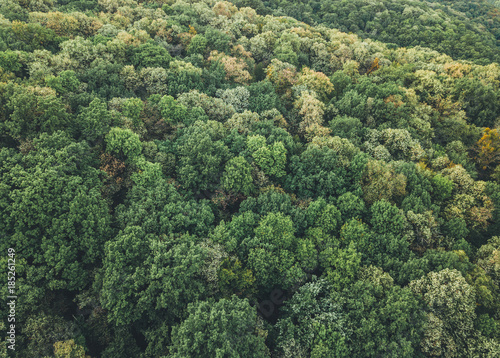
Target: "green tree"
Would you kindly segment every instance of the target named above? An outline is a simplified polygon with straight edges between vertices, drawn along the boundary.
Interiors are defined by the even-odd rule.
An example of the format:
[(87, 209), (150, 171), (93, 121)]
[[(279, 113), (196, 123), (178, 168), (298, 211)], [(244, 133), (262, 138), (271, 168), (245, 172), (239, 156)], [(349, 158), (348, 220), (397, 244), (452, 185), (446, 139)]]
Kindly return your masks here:
[(264, 137), (259, 135), (257, 136), (249, 136), (247, 139), (247, 146), (256, 164), (263, 170), (265, 174), (277, 177), (281, 177), (285, 175), (284, 169), (286, 162), (286, 150), (282, 142), (276, 142), (271, 145), (267, 145)]
[(145, 233), (156, 234), (165, 234), (182, 233), (187, 232), (198, 235), (206, 235), (214, 220), (214, 215), (208, 204), (204, 201), (200, 201), (190, 200), (180, 194), (173, 185), (168, 183), (162, 176), (149, 179), (140, 177), (148, 174), (144, 171), (133, 178), (137, 184), (129, 190), (125, 199), (124, 204), (120, 205), (116, 208), (116, 217), (121, 228), (125, 228), (128, 225), (136, 225), (141, 227)]
[(355, 245), (352, 241), (347, 248), (343, 249), (328, 247), (319, 254), (319, 258), (320, 264), (324, 271), (323, 277), (329, 281), (333, 289), (340, 290), (354, 283), (360, 267), (361, 259), (361, 255), (355, 250)]
[(414, 357), (418, 355), (418, 345), (423, 335), (423, 330), (425, 321), (421, 304), (418, 299), (410, 289), (397, 286), (392, 283), (392, 279), (380, 269), (370, 267), (360, 274), (360, 280), (341, 292), (333, 294), (331, 299), (338, 304), (341, 316), (346, 323), (342, 326), (346, 332), (346, 342), (349, 349), (349, 356), (388, 357)]
[(295, 230), (291, 218), (280, 213), (273, 213), (271, 212), (261, 219), (258, 226), (254, 230), (255, 236), (242, 241), (241, 245), (248, 251), (248, 255), (247, 264), (254, 274), (260, 288), (266, 290), (270, 287), (278, 285), (282, 287), (290, 287), (304, 279), (304, 273), (297, 262), (295, 255), (297, 248), (297, 240), (295, 236)]
[(223, 32), (217, 29), (213, 28), (209, 28), (204, 35), (211, 50), (215, 50), (219, 52), (223, 52), (228, 53), (229, 51), (229, 46), (231, 42), (230, 36)]
[(495, 236), (488, 240), (487, 244), (481, 246), (477, 253), (477, 265), (484, 269), (487, 274), (492, 277), (496, 285), (500, 287), (500, 236)]
[(206, 248), (200, 245), (197, 239), (188, 235), (182, 235), (178, 237), (147, 234), (138, 226), (127, 226), (117, 237), (106, 243), (103, 265), (103, 281), (100, 299), (103, 307), (109, 311), (108, 317), (111, 322), (118, 326), (125, 326), (137, 323), (138, 327), (146, 328), (150, 325), (162, 322), (172, 325), (176, 321), (182, 317), (187, 304), (206, 297), (206, 283), (203, 279), (201, 273), (208, 253)]
[(285, 179), (285, 188), (304, 198), (308, 197), (313, 198), (321, 196), (328, 199), (330, 196), (341, 195), (345, 189), (346, 184), (345, 179), (346, 175), (343, 167), (339, 165), (338, 158), (335, 152), (331, 149), (325, 146), (320, 148), (313, 146), (305, 150), (300, 156), (296, 155), (291, 157), (288, 172), (295, 175), (288, 175)]
[(199, 54), (204, 55), (206, 51), (207, 44), (207, 40), (203, 35), (197, 34), (191, 40), (187, 48), (187, 54), (190, 55), (195, 54)]
[(337, 200), (337, 206), (340, 211), (342, 216), (342, 220), (345, 222), (353, 218), (363, 218), (365, 211), (365, 204), (363, 200), (359, 197), (355, 195), (351, 192), (346, 193), (341, 195)]
[(201, 68), (196, 67), (192, 63), (178, 60), (172, 60), (170, 63), (167, 77), (168, 87), (168, 93), (173, 96), (193, 90), (202, 90), (203, 86), (201, 78), (203, 72)]
[(392, 201), (406, 194), (406, 177), (402, 174), (397, 174), (391, 165), (389, 165), (382, 161), (369, 161), (363, 174), (362, 185), (363, 186), (364, 200), (367, 204), (371, 204), (378, 200), (384, 199), (387, 200)]
[(25, 87), (9, 83), (7, 84), (0, 84), (0, 96), (3, 97), (3, 115), (2, 126), (7, 135), (15, 139), (31, 139), (44, 132), (50, 133), (66, 128), (70, 122), (70, 118), (61, 99), (55, 95), (54, 91), (35, 87)]
[(27, 271), (29, 282), (42, 288), (55, 290), (59, 289), (76, 290), (81, 289), (89, 283), (91, 276), (91, 268), (100, 261), (104, 242), (108, 239), (112, 231), (110, 211), (101, 194), (101, 183), (99, 179), (99, 171), (92, 167), (94, 159), (90, 153), (90, 148), (86, 142), (74, 142), (63, 132), (58, 131), (51, 135), (43, 134), (33, 140), (33, 148), (24, 156), (5, 149), (1, 151), (3, 166), (1, 173), (2, 177), (1, 211), (2, 221), (0, 232), (12, 239), (2, 241), (2, 248), (14, 247), (16, 251), (23, 252), (23, 257), (28, 261)]
[(442, 355), (452, 357), (463, 357), (467, 356), (469, 340), (473, 337), (474, 332), (475, 308), (475, 295), (474, 290), (457, 270), (444, 269), (438, 272), (431, 272), (421, 279), (411, 282), (409, 286), (413, 292), (421, 296), (426, 304), (426, 311), (428, 322), (424, 338), (421, 343), (422, 352), (432, 355)]
[(187, 108), (183, 105), (179, 103), (171, 96), (163, 96), (158, 103), (158, 107), (162, 116), (167, 122), (175, 124), (184, 122), (188, 114)]
[(301, 235), (308, 224), (306, 220), (306, 211), (295, 206), (290, 195), (284, 193), (283, 191), (276, 188), (271, 187), (260, 193), (258, 197), (249, 197), (241, 203), (239, 212), (242, 213), (251, 212), (263, 216), (267, 215), (269, 212), (280, 213), (291, 217), (296, 232)]
[(134, 127), (138, 128), (141, 122), (140, 115), (144, 108), (144, 104), (142, 100), (138, 98), (130, 98), (123, 102), (121, 108), (123, 114), (131, 120)]
[(251, 270), (243, 267), (241, 262), (236, 258), (226, 258), (221, 265), (218, 274), (218, 282), (221, 293), (227, 298), (233, 294), (244, 297), (252, 297), (255, 293), (255, 278)]
[(140, 140), (138, 135), (133, 132), (129, 129), (124, 129), (117, 127), (113, 127), (105, 137), (106, 144), (106, 148), (108, 152), (118, 155), (122, 159), (130, 163), (132, 163), (137, 160), (140, 155), (142, 151), (142, 144)]
[(147, 67), (157, 67), (168, 68), (170, 62), (172, 58), (166, 49), (151, 42), (147, 42), (137, 47), (134, 51), (133, 60), (133, 64), (135, 68), (139, 69)]
[(22, 68), (22, 66), (19, 60), (19, 56), (16, 52), (8, 50), (0, 52), (0, 66), (5, 72), (18, 73)]
[(370, 222), (373, 235), (365, 236), (363, 241), (358, 244), (358, 249), (363, 255), (365, 263), (375, 265), (382, 268), (394, 276), (399, 270), (402, 264), (411, 257), (408, 238), (406, 234), (406, 219), (403, 212), (394, 205), (384, 200), (374, 202), (370, 210)]
[(279, 332), (276, 341), (279, 350), (285, 354), (302, 353), (304, 357), (307, 353), (312, 357), (333, 357), (337, 358), (349, 356), (349, 350), (346, 341), (346, 336), (344, 328), (346, 322), (343, 313), (338, 305), (332, 301), (329, 295), (331, 288), (327, 281), (322, 278), (305, 284), (299, 288), (297, 292), (280, 307), (281, 316), (275, 326), (276, 331)]
[(229, 158), (229, 151), (221, 139), (225, 135), (225, 130), (221, 123), (211, 121), (205, 122), (197, 121), (190, 126), (176, 142), (177, 150), (179, 157), (179, 162), (177, 172), (179, 181), (185, 188), (198, 192), (201, 190), (214, 189), (218, 183), (225, 163)]
[(209, 97), (209, 96), (196, 90), (192, 90), (192, 91), (185, 93), (180, 94), (177, 100), (187, 108), (199, 107), (203, 109), (205, 113), (209, 118), (211, 120), (216, 121), (223, 122), (229, 119), (235, 112), (234, 108), (232, 105), (225, 103), (222, 99)]
[(250, 92), (250, 96), (248, 100), (248, 109), (251, 111), (260, 113), (266, 110), (270, 110), (274, 108), (280, 108), (280, 103), (274, 89), (272, 83), (267, 80), (258, 82), (253, 83), (248, 86), (248, 91)]
[(240, 299), (234, 296), (230, 299), (222, 299), (216, 302), (212, 300), (199, 302), (188, 307), (188, 317), (179, 325), (172, 329), (172, 343), (170, 357), (174, 358), (181, 357), (198, 357), (203, 358), (222, 357), (235, 358), (254, 357), (258, 358), (265, 357), (270, 357), (269, 351), (265, 344), (265, 336), (267, 332), (259, 325), (255, 309), (251, 307), (246, 299)]
[(77, 117), (77, 122), (80, 127), (83, 138), (90, 141), (94, 141), (99, 138), (105, 135), (109, 132), (110, 128), (114, 121), (112, 113), (108, 111), (107, 104), (98, 97), (95, 97), (87, 108), (83, 108)]
[(222, 184), (225, 189), (246, 195), (249, 195), (254, 189), (253, 180), (251, 174), (251, 167), (249, 163), (242, 157), (235, 157), (226, 164), (224, 173), (222, 179)]
[(437, 174), (432, 178), (432, 182), (434, 191), (434, 196), (437, 200), (442, 201), (447, 199), (451, 196), (454, 186), (455, 186), (453, 182), (447, 178), (439, 174)]
[(45, 79), (46, 84), (50, 87), (57, 91), (58, 94), (65, 94), (69, 92), (75, 92), (81, 84), (77, 77), (75, 72), (71, 70), (67, 71), (62, 71), (57, 77), (51, 76), (47, 76)]

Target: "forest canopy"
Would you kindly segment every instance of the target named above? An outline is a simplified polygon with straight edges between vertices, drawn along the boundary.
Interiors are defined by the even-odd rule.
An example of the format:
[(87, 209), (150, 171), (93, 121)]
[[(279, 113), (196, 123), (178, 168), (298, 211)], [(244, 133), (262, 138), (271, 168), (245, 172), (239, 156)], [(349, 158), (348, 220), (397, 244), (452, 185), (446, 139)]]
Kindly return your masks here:
[[(500, 350), (500, 62), (498, 3), (481, 1), (344, 1), (176, 0), (138, 2), (134, 0), (0, 0), (0, 271), (6, 279), (10, 248), (15, 252), (16, 350), (1, 346), (0, 357), (166, 357), (171, 358), (256, 357), (497, 357)], [(9, 329), (7, 304), (2, 304), (2, 332)], [(2, 287), (2, 297), (8, 297), (6, 282)]]

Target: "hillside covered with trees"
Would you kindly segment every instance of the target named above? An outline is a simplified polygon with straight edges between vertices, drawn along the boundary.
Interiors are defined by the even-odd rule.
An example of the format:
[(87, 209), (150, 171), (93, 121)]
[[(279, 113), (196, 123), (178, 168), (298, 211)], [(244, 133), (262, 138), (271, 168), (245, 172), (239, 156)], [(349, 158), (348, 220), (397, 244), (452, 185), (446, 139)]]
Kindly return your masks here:
[[(0, 0), (0, 255), (3, 301), (8, 295), (9, 252), (15, 252), (16, 334), (15, 351), (2, 344), (0, 357), (210, 358), (453, 357), (499, 357), (500, 345), (500, 73), (496, 4), (483, 2), (419, 1), (321, 1), (311, 2), (183, 0), (139, 3), (134, 0)], [(2, 332), (9, 330), (9, 306), (2, 302)]]

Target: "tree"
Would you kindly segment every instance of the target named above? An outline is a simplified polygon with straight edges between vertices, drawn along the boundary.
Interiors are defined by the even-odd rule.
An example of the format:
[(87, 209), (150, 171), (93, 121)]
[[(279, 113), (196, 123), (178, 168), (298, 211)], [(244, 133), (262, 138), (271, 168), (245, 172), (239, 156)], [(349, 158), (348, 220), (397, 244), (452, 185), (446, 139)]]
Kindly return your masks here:
[(326, 146), (334, 150), (334, 151), (338, 156), (339, 160), (343, 167), (349, 168), (351, 163), (357, 154), (358, 155), (360, 153), (359, 149), (347, 139), (336, 136), (332, 137), (328, 136), (314, 136), (308, 146)]
[(231, 37), (227, 34), (215, 28), (210, 27), (205, 33), (204, 35), (206, 38), (210, 48), (212, 50), (218, 51), (220, 53), (229, 53), (229, 46), (231, 42)]
[(260, 117), (258, 113), (247, 111), (242, 112), (244, 113), (237, 113), (232, 116), (225, 124), (230, 130), (235, 130), (242, 134), (249, 134), (251, 130), (254, 123), (260, 121)]
[(121, 107), (122, 109), (122, 113), (131, 120), (134, 127), (137, 128), (141, 125), (140, 115), (144, 108), (144, 104), (142, 100), (138, 98), (130, 98), (123, 102)]
[(465, 77), (456, 81), (454, 90), (453, 91), (454, 98), (464, 104), (464, 108), (472, 123), (479, 127), (491, 127), (492, 120), (497, 117), (498, 109), (500, 105), (498, 98), (498, 93), (491, 84), (483, 84), (479, 79), (475, 78), (471, 79)]
[(495, 236), (488, 240), (487, 244), (481, 246), (477, 253), (477, 263), (494, 281), (496, 285), (500, 287), (500, 236)]
[(139, 73), (139, 78), (143, 88), (141, 92), (145, 92), (147, 95), (151, 95), (156, 94), (165, 95), (169, 93), (168, 80), (168, 71), (161, 67), (147, 67), (141, 69)]
[(301, 234), (307, 225), (306, 214), (304, 210), (294, 205), (291, 196), (285, 193), (282, 189), (271, 186), (261, 190), (258, 197), (249, 197), (240, 204), (240, 213), (252, 212), (258, 215), (263, 216), (270, 212), (279, 213), (290, 216), (294, 225), (295, 230)]
[(330, 300), (338, 305), (337, 311), (344, 323), (342, 327), (345, 335), (345, 343), (348, 348), (348, 356), (365, 356), (374, 357), (378, 356), (391, 357), (415, 357), (418, 353), (418, 343), (422, 335), (425, 322), (421, 304), (411, 290), (394, 285), (391, 278), (381, 270), (375, 267), (369, 267), (359, 274), (360, 280), (340, 292), (333, 292)]
[(178, 100), (181, 104), (188, 108), (198, 107), (202, 108), (210, 120), (216, 121), (223, 122), (230, 118), (235, 112), (235, 110), (233, 106), (224, 102), (222, 99), (209, 97), (208, 95), (201, 93), (196, 90), (189, 91), (191, 92), (180, 94)]
[[(73, 142), (65, 132), (58, 131), (51, 135), (43, 134), (33, 140), (32, 149), (25, 155), (15, 155), (7, 150), (2, 150), (2, 162), (13, 166), (2, 167), (3, 184), (1, 212), (2, 220), (0, 231), (12, 239), (1, 243), (6, 251), (9, 244), (17, 251), (22, 252), (27, 261), (28, 283), (46, 289), (55, 290), (59, 289), (78, 290), (89, 284), (92, 272), (88, 269), (100, 261), (103, 244), (112, 234), (110, 209), (102, 196), (98, 170), (92, 167), (95, 158), (90, 154), (90, 148), (86, 142)], [(13, 158), (6, 161), (5, 156)]]
[(114, 122), (114, 118), (111, 112), (108, 111), (107, 104), (98, 97), (95, 97), (89, 105), (88, 107), (82, 109), (77, 118), (78, 125), (80, 126), (83, 138), (90, 141), (94, 141), (99, 138), (105, 136), (109, 131), (111, 126)]
[(322, 126), (323, 122), (324, 108), (324, 103), (320, 101), (313, 95), (304, 91), (295, 102), (294, 105), (303, 119), (300, 123), (299, 126), (300, 133), (306, 137), (309, 140), (316, 136), (325, 136), (330, 133), (329, 129)]
[(360, 138), (363, 134), (363, 126), (361, 122), (358, 118), (355, 118), (343, 116), (344, 117), (336, 117), (329, 122), (329, 127), (332, 131), (332, 135), (337, 136), (349, 139), (353, 143), (357, 145), (359, 144), (361, 140)]
[(436, 218), (431, 211), (427, 211), (420, 213), (410, 210), (406, 213), (406, 217), (409, 228), (408, 233), (408, 238), (414, 248), (420, 247), (426, 249), (424, 248), (438, 247), (440, 242), (440, 236), (438, 233), (438, 224)]
[(121, 228), (125, 228), (127, 224), (141, 226), (145, 233), (157, 234), (190, 233), (200, 235), (207, 235), (209, 226), (213, 224), (214, 216), (210, 207), (203, 201), (199, 202), (185, 198), (176, 190), (174, 186), (161, 177), (161, 171), (158, 170), (159, 177), (147, 178), (147, 169), (132, 178), (137, 184), (128, 191), (124, 204), (116, 207), (116, 217)]
[(250, 98), (250, 92), (244, 87), (240, 86), (232, 89), (228, 89), (224, 91), (217, 92), (218, 96), (222, 99), (227, 103), (233, 106), (236, 112), (242, 112), (246, 110), (248, 106), (249, 96)]
[[(79, 334), (78, 329), (74, 323), (65, 321), (62, 317), (50, 315), (43, 313), (39, 313), (33, 315), (28, 318), (23, 326), (22, 334), (27, 338), (25, 353), (30, 355), (43, 357), (55, 354), (56, 358), (87, 358), (82, 342), (85, 338)], [(73, 355), (69, 355), (73, 351)]]
[(337, 234), (341, 223), (341, 213), (336, 206), (327, 203), (322, 197), (317, 200), (311, 202), (307, 208), (306, 216), (309, 226), (317, 227), (327, 234), (333, 236)]
[(78, 22), (75, 17), (68, 14), (64, 14), (60, 12), (56, 12), (40, 13), (36, 12), (31, 14), (30, 18), (35, 21), (44, 25), (48, 28), (54, 31), (57, 35), (62, 36), (69, 36), (74, 35), (79, 26)]
[(0, 69), (1, 67), (4, 72), (10, 72), (14, 74), (20, 72), (22, 68), (22, 66), (19, 61), (19, 56), (16, 52), (7, 50), (8, 51), (2, 51), (0, 54)]
[(312, 70), (305, 66), (302, 70), (298, 80), (297, 85), (304, 85), (310, 90), (316, 93), (319, 99), (323, 102), (327, 100), (330, 94), (334, 89), (334, 87), (327, 76), (321, 72), (316, 72)]
[(328, 247), (319, 254), (319, 259), (321, 267), (324, 269), (323, 277), (329, 281), (333, 289), (340, 291), (354, 283), (360, 267), (361, 260), (361, 256), (355, 249), (356, 246), (352, 241), (347, 248), (343, 249)]
[(197, 34), (191, 40), (187, 48), (187, 54), (190, 55), (195, 54), (199, 54), (204, 55), (206, 51), (207, 44), (207, 40), (203, 35)]
[(280, 213), (270, 213), (262, 218), (258, 226), (255, 230), (255, 239), (259, 244), (269, 245), (273, 248), (278, 248), (288, 250), (293, 250), (295, 243), (294, 230), (292, 222), (290, 218), (284, 216)]
[(212, 300), (199, 302), (188, 307), (188, 317), (179, 325), (172, 329), (172, 343), (170, 357), (174, 358), (181, 357), (198, 357), (202, 358), (221, 357), (235, 358), (240, 357), (254, 357), (258, 358), (271, 356), (264, 342), (267, 332), (261, 328), (255, 311), (249, 304), (248, 300), (234, 296), (230, 299), (222, 299), (216, 302)]
[(45, 132), (50, 133), (67, 127), (70, 122), (68, 114), (61, 99), (55, 95), (55, 91), (49, 88), (31, 87), (24, 87), (10, 83), (0, 87), (0, 95), (5, 98), (4, 109), (5, 111), (2, 126), (9, 136), (15, 139), (35, 138), (39, 133)]
[(357, 118), (363, 121), (367, 120), (368, 111), (367, 106), (367, 102), (368, 98), (363, 94), (358, 93), (358, 91), (351, 89), (344, 93), (342, 98), (335, 102), (335, 106), (339, 109), (340, 115), (345, 116)]
[(282, 142), (275, 142), (271, 145), (266, 145), (266, 141), (264, 137), (260, 135), (252, 136), (247, 137), (247, 146), (256, 164), (263, 170), (265, 174), (278, 177), (278, 178), (284, 176), (285, 172), (284, 170), (286, 162), (286, 150)]
[(358, 250), (362, 253), (365, 264), (371, 264), (380, 267), (394, 276), (400, 269), (401, 265), (411, 257), (411, 253), (409, 249), (409, 241), (406, 232), (407, 223), (403, 212), (394, 205), (384, 200), (381, 200), (374, 203), (370, 209), (370, 223), (373, 234), (368, 236), (365, 234), (363, 239), (357, 246)]
[(369, 140), (365, 144), (370, 152), (377, 150), (377, 144), (381, 143), (385, 149), (387, 149), (393, 158), (397, 160), (406, 160), (417, 161), (423, 157), (424, 151), (418, 141), (412, 138), (407, 129), (394, 129), (390, 128), (381, 131), (373, 130), (369, 132)]
[(242, 59), (234, 57), (228, 56), (215, 50), (210, 53), (208, 60), (222, 63), (224, 67), (226, 74), (225, 81), (231, 81), (242, 84), (246, 84), (251, 78), (251, 76), (247, 69), (247, 65)]
[[(130, 94), (125, 87), (125, 79), (120, 76), (122, 69), (121, 65), (102, 58), (97, 56), (95, 52), (92, 55), (97, 57), (92, 63), (84, 67), (83, 73), (78, 77), (81, 82), (87, 83), (87, 91), (93, 92), (100, 97), (108, 100), (115, 97), (129, 97)], [(143, 76), (144, 83), (148, 83), (149, 79), (145, 76)], [(140, 73), (147, 73), (148, 69), (142, 69)], [(88, 51), (87, 47), (76, 50)]]
[(60, 43), (64, 40), (64, 38), (58, 37), (53, 30), (45, 28), (45, 27), (38, 23), (25, 23), (20, 21), (14, 20), (10, 26), (2, 31), (5, 42), (11, 50), (15, 50), (31, 52), (38, 49), (46, 49), (50, 51), (56, 52)]
[(468, 341), (474, 334), (475, 304), (475, 294), (473, 289), (457, 270), (444, 269), (438, 272), (431, 272), (421, 279), (411, 282), (409, 286), (413, 292), (421, 296), (426, 304), (426, 314), (429, 321), (421, 346), (422, 351), (430, 355), (444, 355), (450, 357), (459, 357), (466, 356), (468, 348)]
[(203, 86), (201, 81), (201, 77), (203, 72), (201, 68), (196, 67), (192, 63), (178, 60), (172, 60), (170, 63), (168, 73), (168, 90), (170, 95), (175, 96), (181, 93), (189, 92), (191, 90), (202, 90)]
[(489, 168), (493, 168), (500, 160), (500, 135), (496, 129), (485, 128), (483, 136), (478, 140), (477, 144), (477, 153), (476, 160), (483, 171), (485, 171)]
[(188, 235), (172, 236), (160, 236), (152, 234), (146, 234), (139, 226), (127, 226), (119, 235), (106, 243), (105, 256), (103, 263), (103, 281), (100, 300), (104, 309), (109, 310), (108, 319), (117, 326), (122, 327), (133, 324), (146, 328), (152, 324), (165, 323), (171, 326), (177, 320), (184, 316), (184, 311), (188, 304), (197, 300), (206, 298), (206, 284), (201, 273), (208, 253), (196, 238)]
[(337, 202), (337, 206), (340, 211), (342, 216), (342, 220), (345, 222), (353, 218), (362, 218), (365, 211), (365, 204), (363, 200), (351, 192), (348, 192), (338, 197)]
[(178, 103), (172, 96), (163, 96), (158, 103), (158, 107), (162, 116), (167, 122), (175, 124), (184, 122), (188, 115), (188, 111), (186, 107), (182, 104)]
[(432, 177), (432, 182), (434, 190), (433, 191), (433, 195), (437, 200), (442, 201), (448, 199), (451, 195), (455, 185), (452, 181), (447, 178), (442, 176), (440, 173)]
[(75, 92), (81, 84), (76, 75), (75, 71), (68, 70), (70, 71), (62, 71), (57, 77), (51, 76), (45, 77), (45, 81), (47, 85), (55, 90), (60, 94), (65, 94), (69, 92)]
[(295, 236), (295, 231), (291, 218), (280, 213), (270, 213), (260, 219), (259, 225), (254, 230), (254, 237), (244, 240), (241, 244), (248, 252), (247, 264), (254, 274), (260, 289), (267, 290), (271, 287), (278, 286), (288, 288), (303, 280), (305, 275), (300, 266), (296, 261), (297, 240)]
[(108, 152), (118, 155), (119, 158), (124, 160), (129, 163), (135, 162), (138, 158), (142, 151), (142, 145), (138, 135), (133, 132), (129, 129), (124, 129), (117, 127), (113, 127), (105, 137), (106, 144), (106, 148)]
[(296, 68), (292, 65), (281, 61), (277, 59), (272, 59), (270, 64), (267, 68), (266, 74), (266, 78), (275, 86), (276, 92), (283, 95), (287, 98), (290, 98), (292, 94), (291, 87), (296, 84), (297, 80)]
[(384, 199), (387, 200), (392, 201), (406, 194), (406, 177), (401, 174), (396, 174), (391, 165), (389, 165), (382, 161), (371, 160), (367, 164), (362, 180), (363, 192), (364, 193), (363, 198), (366, 203), (371, 204), (378, 200)]
[(214, 189), (217, 184), (222, 173), (221, 168), (229, 158), (229, 149), (224, 144), (221, 139), (225, 131), (221, 123), (212, 121), (203, 122), (197, 121), (186, 130), (186, 132), (177, 140), (177, 152), (179, 156), (179, 163), (177, 171), (179, 182), (186, 188), (198, 192), (201, 190)]
[(255, 294), (256, 289), (255, 278), (251, 270), (243, 267), (241, 261), (236, 258), (226, 258), (222, 263), (219, 269), (218, 278), (219, 290), (226, 299), (234, 293), (238, 296), (250, 298)]
[(226, 164), (224, 173), (222, 179), (222, 184), (225, 189), (246, 195), (248, 195), (254, 190), (253, 180), (251, 176), (251, 167), (249, 163), (242, 157), (235, 157)]
[(247, 88), (250, 93), (250, 96), (248, 100), (248, 110), (260, 113), (266, 110), (270, 110), (274, 108), (279, 108), (280, 104), (278, 98), (270, 81), (265, 80), (263, 81), (257, 82), (250, 84)]
[(91, 356), (85, 355), (85, 351), (83, 347), (77, 344), (76, 344), (74, 340), (70, 340), (66, 341), (59, 341), (54, 344), (54, 353), (56, 358), (87, 358)]
[(332, 301), (329, 295), (331, 288), (326, 279), (317, 279), (312, 282), (308, 282), (299, 288), (290, 299), (286, 300), (281, 310), (282, 314), (275, 326), (278, 335), (276, 340), (279, 350), (285, 353), (291, 351), (302, 352), (303, 356), (309, 353), (311, 357), (349, 357), (349, 351), (346, 341), (346, 333), (344, 329), (345, 321), (343, 313), (339, 305)]
[(345, 171), (339, 163), (338, 158), (334, 151), (327, 147), (320, 147), (313, 146), (306, 149), (300, 156), (296, 155), (290, 158), (289, 173), (295, 173), (294, 175), (290, 175), (285, 178), (285, 185), (286, 189), (295, 193), (300, 197), (307, 198), (315, 198), (321, 196), (325, 198), (343, 194), (346, 185), (345, 176)]
[(135, 68), (140, 69), (150, 67), (152, 68), (157, 67), (168, 68), (170, 62), (172, 58), (166, 49), (155, 44), (150, 42), (141, 45), (134, 49), (133, 64)]
[(20, 4), (14, 1), (6, 1), (3, 5), (2, 11), (2, 15), (7, 19), (11, 21), (12, 21), (16, 20), (26, 22), (28, 18), (28, 11), (27, 9), (20, 6)]

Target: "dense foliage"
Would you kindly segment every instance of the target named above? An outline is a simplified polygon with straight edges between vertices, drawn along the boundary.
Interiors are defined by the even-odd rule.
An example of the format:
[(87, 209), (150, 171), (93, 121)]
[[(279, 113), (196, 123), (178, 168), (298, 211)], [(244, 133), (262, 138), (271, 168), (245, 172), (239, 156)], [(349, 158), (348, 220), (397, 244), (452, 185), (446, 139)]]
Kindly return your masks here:
[[(500, 345), (500, 73), (495, 3), (436, 1), (330, 1), (280, 2), (203, 0), (138, 3), (134, 0), (36, 1), (0, 0), (0, 244), (2, 277), (7, 277), (7, 249), (16, 251), (16, 349), (10, 357), (236, 357), (498, 357)], [(6, 318), (8, 306), (2, 303), (1, 315)], [(2, 285), (2, 297), (7, 297), (7, 285)]]
[[(300, 1), (276, 0), (262, 1), (262, 12), (290, 16), (310, 24), (321, 24), (347, 32), (352, 32), (364, 38), (370, 38), (399, 46), (418, 46), (427, 47), (449, 55), (456, 59), (468, 60), (481, 64), (500, 61), (500, 11), (496, 4), (492, 4), (486, 0), (457, 1), (453, 0), (384, 0), (380, 1), (358, 0), (321, 0), (317, 1), (305, 0)], [(245, 4), (244, 0), (234, 2)]]

